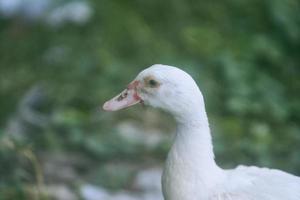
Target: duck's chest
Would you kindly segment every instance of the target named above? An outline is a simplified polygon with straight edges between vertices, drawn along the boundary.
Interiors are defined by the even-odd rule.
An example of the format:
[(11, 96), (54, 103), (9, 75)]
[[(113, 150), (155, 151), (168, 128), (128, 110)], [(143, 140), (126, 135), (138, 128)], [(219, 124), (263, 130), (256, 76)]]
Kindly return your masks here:
[(202, 190), (201, 185), (201, 179), (193, 169), (193, 168), (188, 161), (179, 157), (174, 152), (170, 152), (167, 159), (164, 169), (162, 177), (162, 187), (164, 198), (166, 200), (197, 200), (206, 199), (205, 195)]

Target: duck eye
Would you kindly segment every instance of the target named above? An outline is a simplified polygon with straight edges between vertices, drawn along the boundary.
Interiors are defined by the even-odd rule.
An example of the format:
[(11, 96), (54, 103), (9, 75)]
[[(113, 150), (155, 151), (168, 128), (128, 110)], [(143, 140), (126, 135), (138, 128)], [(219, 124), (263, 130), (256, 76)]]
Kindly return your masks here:
[(152, 88), (157, 86), (158, 84), (158, 82), (152, 79), (150, 79), (149, 82), (148, 82), (150, 87), (152, 87)]

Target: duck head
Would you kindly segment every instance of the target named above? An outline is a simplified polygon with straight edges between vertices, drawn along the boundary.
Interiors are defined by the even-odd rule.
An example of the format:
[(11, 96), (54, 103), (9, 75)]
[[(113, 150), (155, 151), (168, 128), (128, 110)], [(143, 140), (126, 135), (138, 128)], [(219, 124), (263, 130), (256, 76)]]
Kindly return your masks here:
[(140, 103), (165, 110), (175, 116), (179, 120), (182, 118), (186, 119), (192, 117), (200, 111), (204, 111), (204, 103), (202, 95), (197, 85), (191, 76), (182, 70), (178, 68), (166, 65), (156, 64), (140, 72), (136, 78), (129, 84), (125, 90), (115, 97), (108, 101), (103, 105), (103, 109), (107, 111), (115, 111)]

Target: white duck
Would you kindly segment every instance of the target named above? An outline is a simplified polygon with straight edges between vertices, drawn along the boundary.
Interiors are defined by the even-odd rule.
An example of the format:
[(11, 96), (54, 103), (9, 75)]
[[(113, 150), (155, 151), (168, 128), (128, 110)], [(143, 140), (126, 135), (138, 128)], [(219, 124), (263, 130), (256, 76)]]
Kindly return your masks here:
[(144, 102), (147, 105), (160, 108), (172, 114), (175, 118), (177, 122), (177, 130), (175, 140), (168, 155), (162, 178), (162, 183), (163, 193), (165, 200), (300, 200), (300, 178), (291, 174), (278, 170), (264, 168), (241, 166), (231, 170), (223, 170), (215, 163), (211, 136), (203, 98), (201, 92), (193, 79), (185, 72), (175, 67), (157, 64), (150, 67), (141, 72), (128, 86), (121, 94), (106, 102), (103, 106), (104, 110), (113, 111), (133, 105), (140, 102)]

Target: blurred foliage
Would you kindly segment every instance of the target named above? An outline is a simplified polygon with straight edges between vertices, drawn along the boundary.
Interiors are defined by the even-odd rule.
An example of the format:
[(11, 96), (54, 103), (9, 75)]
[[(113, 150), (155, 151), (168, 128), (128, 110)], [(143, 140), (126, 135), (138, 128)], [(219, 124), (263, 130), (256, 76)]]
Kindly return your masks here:
[[(151, 157), (162, 161), (168, 149), (168, 142), (160, 147), (150, 150), (121, 138), (113, 125), (125, 118), (135, 119), (146, 126), (148, 121), (141, 119), (141, 108), (132, 108), (115, 114), (103, 113), (99, 108), (103, 101), (117, 93), (142, 69), (156, 63), (178, 66), (187, 71), (196, 79), (205, 96), (207, 109), (213, 131), (216, 155), (219, 164), (225, 167), (232, 167), (239, 163), (278, 168), (300, 175), (300, 99), (300, 55), (300, 0), (261, 0), (187, 1), (97, 0), (89, 0), (94, 15), (87, 23), (79, 25), (68, 23), (58, 27), (52, 27), (41, 21), (30, 22), (20, 17), (8, 18), (0, 17), (0, 130), (1, 140), (5, 138), (37, 154), (41, 152), (69, 152), (82, 153), (87, 157), (101, 163), (112, 160), (125, 160), (137, 163)], [(0, 154), (0, 192), (11, 188), (22, 196), (22, 183), (36, 183), (35, 169), (20, 151), (1, 145)], [(20, 138), (8, 133), (9, 120), (18, 115), (21, 100), (31, 88), (37, 85), (42, 86), (48, 102), (37, 109), (51, 119), (47, 125), (32, 130), (33, 124), (29, 125), (29, 131)], [(130, 179), (132, 171), (129, 167), (125, 175), (107, 177), (112, 169), (104, 166), (97, 176), (109, 181), (100, 182), (111, 188), (123, 187), (126, 180)], [(162, 130), (170, 130), (174, 123), (162, 123)], [(64, 0), (56, 3), (63, 4)], [(25, 198), (21, 196), (14, 199)], [(121, 170), (116, 167), (115, 171)]]

